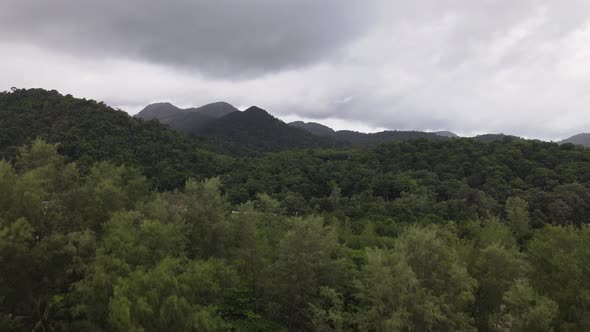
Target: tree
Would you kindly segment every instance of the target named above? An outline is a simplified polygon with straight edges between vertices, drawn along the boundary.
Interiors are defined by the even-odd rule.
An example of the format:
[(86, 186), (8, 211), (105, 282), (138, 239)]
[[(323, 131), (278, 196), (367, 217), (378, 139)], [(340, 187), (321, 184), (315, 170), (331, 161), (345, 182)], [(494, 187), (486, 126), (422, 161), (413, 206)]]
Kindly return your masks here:
[(403, 258), (396, 257), (394, 253), (379, 249), (367, 249), (366, 254), (367, 263), (363, 268), (361, 280), (358, 285), (359, 291), (358, 297), (365, 306), (359, 313), (356, 322), (359, 330), (369, 330), (382, 331), (401, 330), (412, 327), (411, 314), (412, 309), (408, 305), (411, 301), (412, 295), (419, 286), (417, 278), (411, 268)]
[(553, 331), (552, 324), (558, 313), (558, 305), (552, 300), (546, 297), (540, 295), (531, 287), (526, 279), (520, 279), (503, 295), (503, 304), (498, 313), (492, 320), (493, 328), (499, 330), (522, 331)]
[(538, 232), (528, 244), (527, 253), (531, 265), (530, 284), (544, 296), (548, 297), (559, 305), (559, 313), (555, 327), (561, 330), (590, 330), (590, 291), (590, 281), (587, 277), (590, 273), (590, 266), (588, 262), (590, 258), (590, 230), (586, 228), (577, 230), (572, 227), (563, 227), (549, 226)]
[(133, 208), (136, 204), (145, 200), (148, 194), (148, 187), (145, 178), (134, 168), (130, 168), (123, 166), (115, 166), (109, 163), (101, 162), (91, 168), (89, 173), (81, 189), (81, 194), (84, 201), (84, 217), (87, 221), (90, 227), (95, 231), (100, 232), (103, 224), (109, 219), (113, 212)]
[(188, 180), (185, 186), (184, 195), (179, 202), (182, 206), (184, 216), (190, 245), (189, 250), (190, 257), (198, 257), (202, 258), (217, 257), (224, 257), (227, 253), (229, 237), (229, 225), (227, 221), (228, 205), (225, 199), (221, 196), (220, 189), (220, 181), (217, 177), (201, 182), (192, 179)]
[[(270, 283), (266, 286), (270, 312), (273, 319), (283, 322), (291, 330), (310, 329), (314, 310), (309, 309), (318, 306), (318, 295), (323, 287), (328, 287), (337, 292), (347, 279), (346, 266), (340, 255), (340, 247), (337, 242), (335, 235), (330, 228), (323, 226), (323, 219), (317, 218), (295, 218), (291, 220), (291, 228), (284, 236), (279, 245), (277, 260), (269, 267)], [(331, 305), (337, 305), (336, 301)]]
[(398, 238), (395, 248), (390, 252), (378, 251), (368, 251), (368, 263), (364, 269), (360, 297), (364, 300), (367, 310), (360, 312), (360, 328), (379, 331), (400, 330), (417, 330), (421, 331), (446, 330), (473, 330), (473, 321), (470, 317), (468, 311), (474, 300), (476, 281), (470, 277), (453, 244), (456, 240), (453, 235), (435, 227), (422, 228), (418, 227), (411, 227)]
[(220, 261), (190, 261), (182, 259), (166, 258), (152, 269), (138, 269), (125, 278), (118, 279), (114, 287), (113, 297), (109, 304), (109, 326), (116, 331), (224, 331), (227, 327), (223, 320), (216, 312), (216, 305), (222, 304), (224, 297), (224, 290), (233, 287), (237, 278), (233, 270)]
[(14, 193), (14, 187), (17, 180), (15, 171), (11, 165), (7, 162), (3, 160), (0, 160), (0, 218), (5, 217), (3, 218), (8, 218), (7, 212), (11, 209), (13, 205)]
[(530, 235), (530, 222), (528, 210), (528, 203), (524, 200), (518, 197), (511, 197), (507, 199), (505, 206), (505, 210), (507, 217), (508, 222), (510, 226), (518, 241), (522, 244), (525, 239)]
[(476, 279), (478, 283), (475, 305), (475, 315), (479, 331), (493, 330), (493, 326), (490, 326), (490, 322), (494, 314), (500, 311), (503, 301), (503, 296), (520, 278), (524, 277), (525, 271), (525, 263), (519, 252), (512, 248), (506, 248), (497, 244), (493, 244), (479, 251), (478, 256), (473, 268), (473, 275)]
[(333, 289), (326, 287), (320, 287), (320, 291), (318, 295), (320, 302), (316, 304), (310, 302), (311, 320), (312, 325), (315, 331), (331, 331), (338, 332), (343, 331), (343, 325), (344, 317), (343, 319), (344, 303), (343, 296)]

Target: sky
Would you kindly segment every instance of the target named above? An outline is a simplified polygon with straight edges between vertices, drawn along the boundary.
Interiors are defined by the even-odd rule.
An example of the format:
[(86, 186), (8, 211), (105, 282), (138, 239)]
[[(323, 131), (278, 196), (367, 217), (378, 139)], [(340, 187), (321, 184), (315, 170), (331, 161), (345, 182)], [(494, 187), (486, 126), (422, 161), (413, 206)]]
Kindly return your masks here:
[(168, 101), (180, 107), (198, 106), (217, 101), (226, 101), (242, 109), (254, 104), (287, 121), (300, 120), (320, 122), (338, 129), (373, 131), (387, 129), (410, 130), (449, 130), (464, 136), (485, 133), (506, 133), (532, 138), (555, 140), (590, 130), (590, 1), (584, 0), (415, 0), (411, 1), (389, 0), (124, 0), (0, 0), (0, 89), (41, 87), (84, 98), (99, 100), (133, 114), (151, 102)]

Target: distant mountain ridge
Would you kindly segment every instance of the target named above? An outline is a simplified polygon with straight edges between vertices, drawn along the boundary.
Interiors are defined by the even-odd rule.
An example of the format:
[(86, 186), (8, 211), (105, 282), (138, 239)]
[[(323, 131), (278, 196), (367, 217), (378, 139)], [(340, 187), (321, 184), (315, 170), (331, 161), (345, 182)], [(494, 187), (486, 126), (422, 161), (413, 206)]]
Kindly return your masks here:
[[(260, 108), (253, 106), (242, 112), (227, 102), (217, 102), (194, 108), (181, 109), (168, 102), (149, 104), (140, 112), (135, 117), (147, 120), (155, 119), (171, 128), (189, 135), (206, 139), (219, 148), (223, 146), (235, 153), (237, 145), (242, 151), (255, 152), (273, 151), (296, 148), (332, 148), (368, 147), (390, 142), (423, 139), (438, 141), (459, 138), (458, 134), (448, 131), (438, 131), (434, 132), (389, 130), (373, 133), (366, 133), (347, 130), (341, 130), (337, 131), (321, 123), (298, 121), (286, 123)], [(501, 134), (483, 134), (471, 138), (484, 142), (522, 140), (516, 136)], [(590, 146), (590, 134), (581, 134), (564, 141), (583, 145)]]
[(212, 103), (196, 108), (190, 108), (185, 110), (216, 118), (219, 118), (234, 112), (240, 112), (237, 108), (230, 104), (226, 102), (220, 101), (222, 102), (216, 102)]
[(406, 131), (390, 130), (374, 133), (365, 133), (348, 130), (343, 130), (335, 131), (334, 129), (318, 123), (312, 122), (295, 121), (288, 124), (292, 126), (303, 129), (317, 136), (330, 137), (338, 141), (347, 142), (356, 146), (370, 146), (393, 141), (405, 141), (415, 139), (427, 139), (438, 140), (450, 138), (456, 138), (460, 136), (448, 131), (431, 132), (413, 131)]
[(563, 140), (558, 143), (563, 144), (568, 143), (585, 146), (586, 147), (590, 147), (590, 133), (581, 133), (579, 134), (578, 134)]
[(288, 123), (289, 126), (300, 128), (315, 135), (320, 136), (330, 136), (335, 135), (336, 131), (329, 127), (319, 123), (311, 122), (296, 121)]
[(459, 138), (460, 136), (452, 132), (448, 131), (436, 131), (434, 133), (440, 136), (451, 138)]
[(135, 116), (145, 120), (155, 119), (178, 131), (197, 137), (205, 138), (218, 149), (234, 153), (264, 152), (297, 148), (322, 148), (338, 146), (333, 140), (314, 135), (302, 129), (291, 126), (276, 118), (261, 108), (253, 106), (244, 111), (240, 111), (230, 104), (223, 102), (218, 102), (195, 108), (181, 109), (169, 103), (155, 103), (147, 106)]
[(334, 147), (336, 143), (331, 140), (326, 138), (316, 136), (302, 129), (290, 126), (270, 114), (266, 111), (256, 106), (253, 106), (242, 112), (234, 112), (220, 118), (210, 124), (197, 134), (212, 139), (240, 145), (254, 151), (270, 151), (297, 148), (309, 148)]
[(151, 104), (147, 106), (134, 117), (146, 120), (156, 119), (163, 124), (165, 124), (178, 131), (188, 134), (194, 134), (201, 131), (205, 127), (215, 120), (231, 113), (240, 111), (227, 102), (218, 102), (209, 104), (196, 108), (181, 109), (172, 104), (167, 102)]
[(162, 102), (158, 103), (151, 104), (147, 106), (134, 117), (145, 119), (149, 119), (154, 118), (162, 119), (177, 113), (181, 112), (181, 109), (168, 102)]
[(517, 136), (502, 134), (504, 133), (499, 133), (501, 134), (484, 134), (473, 137), (473, 139), (483, 142), (504, 141), (513, 141), (522, 140), (522, 138)]

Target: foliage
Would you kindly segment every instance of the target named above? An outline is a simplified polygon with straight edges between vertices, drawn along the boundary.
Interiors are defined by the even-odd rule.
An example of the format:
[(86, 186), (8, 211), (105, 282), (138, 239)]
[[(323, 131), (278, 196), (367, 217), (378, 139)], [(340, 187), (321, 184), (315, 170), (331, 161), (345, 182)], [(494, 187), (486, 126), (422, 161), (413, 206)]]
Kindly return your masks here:
[[(590, 331), (590, 228), (590, 152), (580, 147), (522, 140), (484, 142), (464, 139), (398, 142), (363, 150), (292, 150), (251, 157), (235, 157), (229, 169), (202, 170), (218, 164), (190, 159), (196, 143), (161, 126), (132, 119), (98, 104), (39, 90), (18, 90), (0, 95), (0, 111), (17, 118), (6, 122), (9, 134), (1, 133), (4, 160), (0, 160), (0, 331), (359, 331)], [(161, 149), (178, 143), (185, 148), (162, 155), (162, 163), (130, 153), (131, 127), (142, 135), (163, 135)], [(120, 123), (111, 128), (98, 130), (81, 116), (85, 108), (93, 120), (104, 117)], [(32, 114), (48, 121), (53, 116), (62, 134), (39, 125)], [(142, 150), (158, 140), (133, 141)], [(172, 165), (176, 171), (154, 172), (162, 165)], [(21, 121), (32, 120), (30, 131)]]
[(70, 95), (62, 96), (56, 91), (47, 91), (40, 89), (18, 89), (10, 93), (4, 92), (0, 95), (0, 158), (12, 159), (18, 154), (18, 147), (39, 138), (51, 143), (60, 143), (58, 150), (71, 161), (75, 161), (84, 174), (94, 163), (102, 161), (139, 167), (157, 188), (168, 189), (180, 187), (187, 178), (193, 177), (203, 178), (213, 176), (224, 167), (226, 158), (211, 153), (203, 150), (203, 144), (177, 133), (154, 121), (147, 122), (130, 117), (127, 113), (113, 109), (93, 100), (77, 99)]

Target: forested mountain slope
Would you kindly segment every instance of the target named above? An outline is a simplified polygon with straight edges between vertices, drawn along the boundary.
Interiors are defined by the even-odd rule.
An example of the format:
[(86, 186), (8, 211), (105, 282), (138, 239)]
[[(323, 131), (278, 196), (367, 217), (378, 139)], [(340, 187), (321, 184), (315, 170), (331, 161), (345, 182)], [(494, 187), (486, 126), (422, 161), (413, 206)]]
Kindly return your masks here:
[(402, 141), (406, 141), (418, 139), (443, 140), (448, 139), (447, 137), (441, 136), (434, 133), (415, 131), (385, 131), (374, 133), (364, 133), (346, 130), (342, 130), (335, 133), (335, 138), (340, 141), (344, 141), (352, 143), (355, 146), (374, 146), (385, 143)]
[(308, 148), (335, 147), (337, 143), (331, 139), (313, 135), (302, 129), (293, 127), (274, 117), (264, 110), (254, 106), (242, 112), (235, 112), (222, 117), (210, 123), (210, 125), (204, 128), (200, 135), (208, 138), (226, 143), (228, 145), (234, 145), (253, 152), (258, 151), (266, 152), (291, 149)]
[[(365, 133), (348, 130), (342, 130), (336, 131), (320, 123), (297, 121), (286, 124), (260, 108), (254, 106), (243, 112), (224, 102), (219, 102), (196, 108), (180, 109), (169, 103), (162, 103), (150, 104), (135, 116), (146, 120), (155, 119), (178, 131), (197, 137), (207, 138), (215, 142), (212, 147), (220, 151), (242, 154), (285, 150), (295, 148), (336, 147), (340, 148), (363, 147), (373, 147), (384, 143), (406, 141), (418, 139), (427, 139), (437, 141), (460, 137), (449, 131), (434, 132), (389, 130), (373, 133)], [(511, 140), (519, 139), (518, 137), (501, 134), (487, 134), (474, 137), (475, 139), (487, 142), (506, 139)], [(302, 130), (292, 130), (296, 128)]]
[[(338, 213), (352, 217), (375, 215), (402, 220), (416, 219), (419, 214), (437, 219), (464, 220), (502, 215), (502, 203), (509, 197), (518, 196), (527, 200), (532, 221), (538, 226), (546, 224), (569, 224), (582, 225), (590, 222), (590, 151), (581, 147), (536, 141), (497, 141), (486, 143), (471, 139), (456, 139), (440, 142), (425, 140), (384, 144), (376, 148), (345, 151), (322, 150), (310, 151), (287, 151), (253, 159), (241, 159), (233, 171), (224, 175), (223, 181), (230, 198), (236, 203), (255, 198), (256, 193), (263, 192), (285, 199), (295, 197), (308, 201), (303, 206), (332, 210), (331, 195), (335, 193), (347, 202), (337, 206)], [(400, 202), (406, 202), (403, 210), (398, 209)]]
[(315, 135), (318, 136), (331, 136), (335, 134), (335, 131), (331, 128), (326, 126), (319, 123), (312, 122), (295, 121), (293, 122), (287, 123), (291, 126), (303, 129), (310, 133)]
[(240, 111), (228, 103), (222, 102), (216, 102), (196, 108), (181, 109), (169, 103), (161, 103), (151, 104), (147, 106), (134, 117), (146, 120), (156, 119), (163, 124), (165, 124), (178, 131), (195, 136), (199, 136), (204, 128), (211, 124), (214, 120), (234, 112)]
[(276, 151), (297, 148), (309, 148), (342, 146), (344, 144), (337, 144), (331, 139), (315, 136), (302, 129), (293, 127), (274, 117), (264, 110), (254, 106), (242, 112), (227, 103), (220, 102), (206, 105), (198, 108), (191, 108), (182, 110), (168, 103), (150, 104), (135, 116), (144, 119), (155, 119), (175, 130), (188, 134), (195, 137), (206, 138), (211, 148), (221, 152), (237, 154), (254, 154), (262, 152)]
[(456, 138), (461, 137), (456, 134), (452, 132), (448, 131), (438, 131), (434, 133), (440, 136), (452, 138)]
[(348, 130), (341, 130), (337, 131), (318, 123), (297, 121), (289, 123), (289, 125), (303, 129), (317, 136), (329, 137), (341, 142), (351, 144), (351, 146), (364, 147), (375, 146), (379, 144), (392, 142), (413, 140), (422, 138), (436, 140), (459, 137), (455, 134), (447, 131), (435, 132), (409, 131), (404, 131), (390, 130), (373, 133), (365, 133)]
[(586, 133), (580, 133), (582, 134), (575, 135), (567, 139), (561, 141), (562, 144), (568, 143), (580, 145), (587, 147), (590, 147), (590, 134)]
[(522, 138), (516, 136), (503, 134), (481, 134), (483, 135), (478, 135), (472, 138), (474, 139), (483, 142), (505, 141), (510, 141), (521, 140)]
[(17, 147), (36, 138), (42, 138), (49, 142), (60, 143), (59, 151), (75, 162), (85, 171), (96, 161), (107, 160), (115, 163), (139, 166), (146, 175), (155, 181), (157, 187), (168, 188), (177, 187), (188, 177), (208, 177), (218, 173), (224, 159), (202, 149), (197, 142), (177, 133), (154, 121), (146, 121), (132, 118), (125, 112), (112, 109), (104, 104), (92, 100), (78, 99), (68, 95), (64, 96), (55, 91), (38, 89), (22, 90), (0, 93), (0, 158), (10, 159), (15, 156)]

